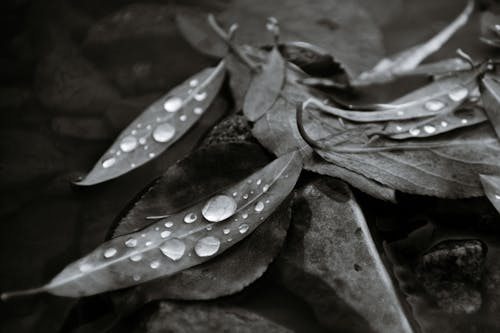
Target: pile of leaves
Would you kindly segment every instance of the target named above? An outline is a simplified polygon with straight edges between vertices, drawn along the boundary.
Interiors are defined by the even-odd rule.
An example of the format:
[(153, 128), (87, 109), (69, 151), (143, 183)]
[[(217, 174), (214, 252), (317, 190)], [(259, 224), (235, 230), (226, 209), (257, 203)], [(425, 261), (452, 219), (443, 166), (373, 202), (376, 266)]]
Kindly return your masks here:
[[(283, 327), (245, 310), (218, 303), (183, 304), (173, 300), (195, 301), (210, 300), (238, 293), (261, 277), (273, 260), (278, 257), (274, 273), (284, 285), (311, 305), (322, 327), (332, 330), (367, 332), (405, 332), (446, 330), (444, 316), (481, 314), (482, 323), (472, 327), (499, 328), (490, 317), (499, 300), (488, 300), (493, 306), (484, 307), (480, 291), (485, 263), (499, 249), (497, 238), (480, 236), (465, 228), (457, 230), (420, 222), (412, 233), (378, 246), (353, 192), (380, 200), (381, 207), (398, 205), (401, 212), (409, 195), (430, 196), (445, 199), (464, 199), (485, 196), (500, 213), (500, 79), (496, 58), (474, 59), (460, 49), (456, 57), (421, 63), (444, 45), (458, 29), (467, 24), (475, 5), (470, 0), (456, 18), (429, 40), (376, 62), (381, 56), (371, 51), (380, 39), (366, 35), (370, 23), (357, 2), (288, 1), (284, 3), (243, 1), (211, 7), (176, 6), (175, 23), (188, 42), (200, 52), (218, 59), (216, 65), (199, 71), (153, 102), (124, 128), (88, 174), (75, 182), (76, 186), (88, 187), (112, 180), (140, 168), (170, 150), (211, 113), (217, 120), (216, 105), (220, 95), (230, 92), (234, 112), (216, 125), (199, 147), (167, 169), (162, 176), (146, 187), (114, 224), (107, 240), (90, 253), (67, 266), (48, 283), (39, 288), (1, 294), (3, 300), (40, 293), (77, 298), (105, 293), (119, 313), (87, 324), (74, 330), (118, 331), (131, 324), (130, 313), (145, 313), (147, 318), (134, 326), (137, 331), (288, 331)], [(430, 81), (390, 101), (364, 103), (363, 91), (369, 87), (386, 87), (393, 81), (427, 77)], [(493, 47), (500, 46), (500, 20), (490, 12), (483, 13), (480, 40)], [(88, 44), (101, 42), (100, 38), (110, 38), (116, 19), (102, 21), (87, 34)], [(490, 294), (498, 294), (499, 277), (490, 273), (488, 283)], [(452, 325), (450, 332), (460, 325), (471, 325), (465, 319)]]

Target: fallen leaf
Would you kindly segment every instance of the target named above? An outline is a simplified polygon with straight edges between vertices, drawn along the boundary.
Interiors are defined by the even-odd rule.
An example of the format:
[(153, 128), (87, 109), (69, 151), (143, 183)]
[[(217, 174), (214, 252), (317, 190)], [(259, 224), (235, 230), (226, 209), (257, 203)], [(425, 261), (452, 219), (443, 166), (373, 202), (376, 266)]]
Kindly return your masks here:
[(76, 184), (81, 185), (94, 185), (122, 175), (146, 163), (163, 152), (181, 137), (195, 124), (210, 105), (218, 93), (225, 76), (225, 65), (222, 61), (217, 67), (206, 69), (196, 74), (152, 104), (125, 129), (84, 179)]

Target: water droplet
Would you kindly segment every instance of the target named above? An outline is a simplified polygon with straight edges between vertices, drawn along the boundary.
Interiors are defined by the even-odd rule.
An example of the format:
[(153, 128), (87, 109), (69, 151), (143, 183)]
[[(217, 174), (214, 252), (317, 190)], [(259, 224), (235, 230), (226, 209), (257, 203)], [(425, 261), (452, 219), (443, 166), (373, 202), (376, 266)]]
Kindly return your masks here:
[(179, 110), (182, 106), (183, 102), (181, 98), (177, 97), (172, 97), (165, 101), (165, 102), (163, 106), (164, 110), (168, 112), (175, 112)]
[(399, 116), (403, 116), (404, 114), (404, 112), (402, 111), (397, 111), (397, 115)]
[(183, 122), (187, 120), (187, 116), (185, 115), (181, 115), (179, 118), (179, 120)]
[(131, 131), (132, 136), (133, 135), (137, 134), (137, 129), (136, 131), (135, 129)]
[(121, 151), (117, 151), (116, 154), (116, 156), (120, 156), (121, 155)]
[(168, 123), (164, 123), (159, 125), (158, 125), (153, 132), (153, 139), (158, 142), (163, 143), (161, 142), (166, 142), (170, 140), (174, 137), (175, 133), (175, 127)]
[(202, 209), (202, 214), (205, 219), (211, 222), (219, 222), (224, 220), (228, 218), (233, 215), (236, 211), (237, 205), (236, 201), (232, 198), (228, 196), (224, 195), (217, 195), (208, 200)]
[(131, 255), (130, 260), (134, 262), (138, 262), (138, 261), (142, 260), (142, 255), (140, 254), (136, 254), (132, 256)]
[(402, 127), (398, 125), (397, 127), (396, 125), (396, 129), (397, 131), (401, 131), (404, 129)]
[(184, 222), (187, 223), (192, 223), (196, 221), (197, 217), (198, 216), (194, 213), (191, 213), (187, 214), (184, 218)]
[(199, 115), (203, 113), (203, 109), (199, 107), (195, 107), (193, 110), (194, 113), (198, 115)]
[(147, 247), (152, 245), (154, 243), (152, 241), (148, 241), (145, 243), (145, 247), (146, 245)]
[(105, 258), (110, 258), (116, 255), (117, 251), (115, 248), (109, 248), (105, 250), (103, 255), (104, 255)]
[(143, 237), (146, 237), (146, 235), (147, 234), (143, 233), (142, 232), (141, 237), (145, 238)]
[(116, 158), (112, 157), (107, 159), (102, 162), (102, 167), (104, 168), (108, 168), (115, 164), (116, 162)]
[(244, 194), (243, 197), (243, 199), (248, 199), (248, 194)]
[(181, 259), (185, 252), (185, 250), (186, 246), (185, 246), (184, 242), (176, 238), (166, 240), (160, 247), (161, 252), (166, 256), (171, 259), (175, 261)]
[(171, 232), (167, 230), (166, 231), (162, 231), (160, 234), (161, 238), (168, 238), (166, 237), (170, 236)]
[(256, 183), (256, 185), (260, 185), (262, 181), (261, 179), (258, 179)]
[(149, 158), (154, 158), (155, 157), (155, 153), (154, 152), (150, 152), (152, 153), (149, 153)]
[(436, 128), (434, 126), (430, 125), (426, 125), (425, 127), (424, 125), (424, 131), (429, 134), (431, 134), (435, 132), (436, 132)]
[(449, 95), (448, 95), (450, 99), (456, 102), (458, 102), (466, 98), (467, 97), (469, 92), (468, 91), (466, 88), (460, 88), (456, 90), (449, 93)]
[(439, 124), (443, 127), (447, 127), (448, 125), (449, 124), (445, 121), (443, 121)]
[(271, 203), (270, 202), (270, 200), (268, 199), (264, 202), (267, 204)]
[(198, 85), (198, 80), (196, 79), (192, 79), (189, 83), (190, 86), (193, 87), (194, 87)]
[(228, 234), (230, 233), (230, 229), (226, 228), (224, 230), (223, 228), (223, 233), (227, 235)]
[(232, 195), (234, 197), (238, 196), (237, 195), (237, 192), (233, 192)]
[(205, 257), (214, 255), (219, 249), (220, 245), (220, 241), (218, 238), (211, 236), (207, 236), (209, 237), (200, 238), (202, 239), (198, 240), (194, 248), (195, 253), (200, 257)]
[(409, 130), (409, 133), (413, 136), (418, 136), (420, 133), (420, 129), (417, 128), (413, 128)]
[(463, 124), (467, 124), (468, 122), (468, 120), (466, 119), (461, 119), (461, 123)]
[(137, 126), (137, 128), (142, 128), (142, 124), (140, 123), (138, 123)]
[(164, 223), (164, 226), (167, 228), (169, 228), (173, 226), (173, 222), (169, 221), (168, 221)]
[[(144, 145), (146, 144), (147, 140), (147, 138), (145, 137), (141, 137), (139, 140), (139, 144)], [(146, 147), (143, 148), (147, 149)]]
[(138, 281), (142, 278), (138, 275), (134, 275), (133, 278), (134, 281)]
[(159, 227), (155, 227), (155, 231), (159, 231), (161, 229)]
[(264, 203), (261, 201), (257, 202), (257, 203), (254, 208), (256, 212), (261, 212), (264, 208)]
[(125, 243), (126, 246), (130, 248), (132, 248), (136, 246), (137, 244), (137, 240), (134, 238), (129, 238)]
[(121, 141), (120, 145), (120, 149), (125, 152), (129, 152), (134, 150), (137, 146), (137, 138), (133, 136), (125, 136)]
[(249, 225), (247, 224), (241, 224), (238, 228), (239, 232), (242, 234), (246, 233), (249, 229)]
[(252, 179), (248, 179), (247, 182), (249, 184), (253, 183), (252, 182)]
[(130, 166), (131, 168), (135, 168), (136, 166), (136, 164), (135, 163), (131, 163)]
[(227, 241), (227, 242), (231, 242), (232, 240), (232, 238), (228, 238)]
[(266, 183), (263, 187), (263, 189), (262, 189), (264, 193), (267, 192), (270, 186), (267, 184)]
[(248, 218), (248, 214), (247, 213), (243, 213), (242, 216), (243, 219), (247, 219)]
[(202, 93), (195, 94), (194, 99), (197, 101), (202, 101), (207, 97), (207, 93), (205, 92), (200, 92)]
[(160, 262), (158, 261), (154, 261), (150, 263), (150, 267), (153, 269), (157, 269), (160, 265)]
[(250, 194), (254, 194), (255, 193), (252, 189), (250, 192)]
[(495, 198), (496, 200), (500, 200), (500, 195), (499, 194), (495, 194)]
[(214, 228), (210, 225), (206, 227), (207, 232), (208, 231), (210, 231)]
[(434, 111), (438, 111), (444, 108), (445, 104), (442, 102), (438, 100), (429, 100), (431, 101), (427, 101), (424, 105), (427, 110)]

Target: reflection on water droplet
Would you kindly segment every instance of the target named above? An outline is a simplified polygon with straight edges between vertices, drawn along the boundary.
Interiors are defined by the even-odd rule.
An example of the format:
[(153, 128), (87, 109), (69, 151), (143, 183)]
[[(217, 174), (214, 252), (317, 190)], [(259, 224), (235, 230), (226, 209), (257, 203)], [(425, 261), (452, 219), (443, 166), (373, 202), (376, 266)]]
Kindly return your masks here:
[(262, 181), (261, 179), (258, 179), (256, 183), (258, 185), (260, 185)]
[(220, 245), (220, 241), (218, 238), (211, 236), (207, 236), (209, 237), (200, 238), (202, 239), (198, 240), (194, 248), (195, 253), (200, 257), (205, 257), (214, 255), (219, 249)]
[(166, 256), (171, 259), (175, 261), (181, 259), (185, 252), (185, 250), (186, 246), (185, 246), (184, 242), (176, 238), (166, 240), (160, 247), (161, 252)]
[(243, 199), (248, 199), (248, 194), (244, 194), (243, 197)]
[(130, 260), (134, 262), (138, 262), (138, 261), (142, 260), (142, 255), (140, 254), (136, 254), (132, 256), (131, 255)]
[(155, 153), (151, 152), (153, 153), (149, 153), (148, 157), (149, 155), (149, 158), (154, 158), (155, 157)]
[(147, 241), (145, 244), (145, 246), (151, 246), (153, 244), (152, 241)]
[(198, 85), (198, 80), (196, 79), (192, 79), (189, 83), (190, 86), (193, 87), (194, 87)]
[(420, 133), (420, 129), (417, 128), (413, 128), (409, 130), (409, 133), (413, 136), (418, 136)]
[(468, 90), (465, 88), (461, 88), (459, 89), (458, 89), (449, 93), (449, 98), (454, 101), (457, 102), (458, 102), (466, 98), (468, 94)]
[(403, 128), (400, 126), (396, 126), (396, 130), (398, 131), (402, 131)]
[(224, 195), (218, 195), (211, 198), (205, 205), (202, 210), (202, 214), (205, 219), (211, 222), (219, 222), (224, 220), (228, 218), (233, 215), (236, 211), (237, 205), (236, 201), (232, 198), (228, 196)]
[(248, 231), (249, 227), (249, 225), (247, 224), (241, 224), (238, 228), (239, 232), (242, 234), (246, 233)]
[(262, 189), (264, 193), (267, 192), (270, 186), (267, 184), (266, 183), (263, 187), (263, 189)]
[(137, 146), (137, 138), (133, 136), (125, 136), (121, 141), (120, 145), (120, 149), (125, 152), (129, 152), (134, 150)]
[(247, 213), (243, 213), (242, 216), (243, 219), (247, 219), (248, 218), (248, 214)]
[(165, 101), (165, 102), (163, 106), (164, 110), (168, 112), (175, 112), (179, 110), (182, 106), (183, 102), (181, 98), (177, 97), (172, 97)]
[(167, 230), (166, 231), (162, 231), (160, 234), (161, 238), (168, 238), (166, 237), (170, 236), (171, 232)]
[(103, 255), (104, 255), (105, 258), (110, 258), (114, 256), (115, 254), (116, 256), (117, 250), (114, 248), (109, 248), (105, 250)]
[(137, 240), (134, 238), (129, 238), (125, 243), (126, 246), (132, 248), (136, 246), (137, 244)]
[(153, 132), (153, 139), (156, 141), (161, 143), (166, 142), (170, 140), (174, 137), (175, 133), (175, 127), (168, 123), (165, 123), (158, 125)]
[(150, 267), (153, 269), (157, 269), (160, 265), (160, 262), (158, 261), (154, 261), (150, 263)]
[(237, 195), (237, 192), (233, 192), (232, 195), (234, 197), (238, 196)]
[(187, 214), (184, 218), (184, 222), (187, 223), (192, 223), (196, 221), (197, 217), (198, 216), (194, 213), (191, 213)]
[(187, 120), (187, 116), (185, 115), (181, 115), (179, 118), (179, 120), (183, 122)]
[(500, 200), (500, 195), (499, 194), (495, 194), (495, 198), (496, 200)]
[(138, 275), (134, 275), (133, 278), (134, 281), (138, 281), (142, 278)]
[(271, 203), (270, 202), (270, 200), (268, 199), (264, 202), (267, 204)]
[(115, 164), (116, 162), (116, 158), (112, 157), (107, 159), (102, 162), (102, 167), (104, 168), (108, 168)]
[(428, 125), (424, 126), (424, 131), (429, 134), (431, 134), (435, 132), (436, 130), (437, 129), (433, 126), (431, 125)]
[(224, 229), (223, 230), (224, 235), (225, 234), (229, 234), (230, 233), (230, 229), (226, 228)]
[(429, 100), (431, 101), (427, 101), (424, 105), (427, 110), (434, 111), (438, 111), (444, 108), (445, 104), (442, 102), (438, 100)]
[(173, 226), (173, 222), (169, 221), (168, 221), (164, 223), (164, 226), (167, 228), (169, 228)]
[(202, 93), (195, 94), (194, 99), (197, 101), (202, 101), (207, 97), (207, 93), (205, 92), (200, 92)]
[(195, 107), (193, 110), (194, 113), (198, 115), (199, 115), (203, 113), (203, 109), (199, 107)]
[(443, 127), (447, 127), (448, 125), (449, 124), (445, 121), (443, 121), (439, 124)]
[(254, 208), (256, 212), (261, 212), (264, 208), (264, 203), (261, 201), (257, 202), (257, 203)]

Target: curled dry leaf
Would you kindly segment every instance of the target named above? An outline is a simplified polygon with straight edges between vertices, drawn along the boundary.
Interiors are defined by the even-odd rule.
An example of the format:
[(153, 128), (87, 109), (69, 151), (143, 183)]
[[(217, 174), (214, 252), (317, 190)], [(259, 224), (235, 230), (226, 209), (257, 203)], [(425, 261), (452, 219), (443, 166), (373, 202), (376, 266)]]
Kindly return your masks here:
[(500, 176), (494, 175), (487, 175), (481, 174), (480, 179), (486, 196), (490, 201), (498, 212), (500, 213)]
[(163, 218), (141, 230), (134, 233), (117, 237), (103, 244), (86, 256), (69, 265), (45, 286), (31, 290), (1, 294), (4, 299), (12, 296), (44, 292), (48, 292), (56, 295), (73, 297), (86, 296), (123, 288), (173, 274), (206, 261), (223, 252), (247, 236), (275, 211), (293, 189), (302, 168), (301, 160), (297, 152), (292, 152), (275, 160), (245, 179), (213, 196), (209, 200), (200, 202), (175, 214)]
[(486, 74), (482, 79), (480, 84), (482, 101), (487, 115), (497, 135), (500, 139), (500, 83), (497, 76)]
[(122, 175), (146, 163), (159, 155), (186, 133), (198, 120), (210, 105), (219, 91), (225, 76), (225, 63), (221, 61), (217, 67), (206, 69), (196, 74), (153, 103), (124, 130), (108, 150), (99, 160), (87, 176), (76, 184), (81, 185), (94, 185)]

